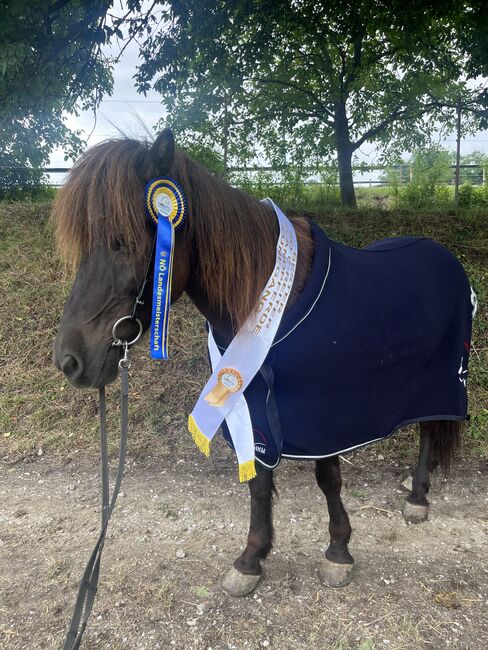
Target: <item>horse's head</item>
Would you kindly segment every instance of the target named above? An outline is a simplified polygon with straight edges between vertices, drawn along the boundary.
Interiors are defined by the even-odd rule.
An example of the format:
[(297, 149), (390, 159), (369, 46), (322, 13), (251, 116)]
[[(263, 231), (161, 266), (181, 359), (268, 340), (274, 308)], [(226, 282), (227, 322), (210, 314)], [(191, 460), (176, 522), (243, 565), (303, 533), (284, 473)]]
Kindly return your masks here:
[[(113, 346), (112, 328), (117, 319), (131, 314), (135, 299), (143, 282), (151, 251), (153, 233), (145, 213), (144, 198), (145, 183), (152, 177), (171, 174), (175, 158), (175, 145), (172, 131), (165, 129), (150, 148), (134, 140), (107, 141), (89, 150), (75, 164), (66, 183), (60, 191), (54, 207), (58, 243), (61, 253), (77, 271), (72, 289), (64, 308), (54, 346), (54, 363), (76, 387), (101, 387), (115, 379), (122, 348)], [(189, 259), (184, 228), (177, 234), (172, 285), (172, 302), (179, 297), (187, 285), (189, 276)], [(152, 270), (143, 297), (144, 304), (140, 305), (137, 315), (146, 330), (150, 325)], [(133, 338), (139, 329), (134, 321), (126, 320), (117, 327), (117, 337), (127, 339)]]

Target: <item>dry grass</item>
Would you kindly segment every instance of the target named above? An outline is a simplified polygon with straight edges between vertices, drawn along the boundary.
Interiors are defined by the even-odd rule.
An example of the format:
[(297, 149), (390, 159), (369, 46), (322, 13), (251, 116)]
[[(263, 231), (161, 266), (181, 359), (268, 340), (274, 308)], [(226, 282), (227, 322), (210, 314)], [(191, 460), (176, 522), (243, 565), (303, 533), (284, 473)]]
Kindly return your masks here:
[[(10, 460), (20, 455), (41, 454), (47, 451), (75, 451), (97, 446), (98, 429), (96, 392), (74, 390), (52, 365), (52, 342), (69, 284), (53, 251), (52, 236), (48, 223), (50, 204), (0, 203), (0, 291), (2, 298), (0, 309), (0, 345), (2, 350), (0, 365), (0, 445)], [(396, 214), (376, 210), (351, 214), (334, 211), (318, 219), (332, 237), (358, 247), (381, 237), (408, 233), (431, 236), (451, 248), (463, 261), (478, 295), (480, 307), (475, 324), (470, 386), (472, 423), (465, 449), (481, 454), (488, 454), (488, 302), (486, 253), (488, 249), (488, 217), (481, 215)], [(163, 363), (149, 360), (147, 339), (133, 354), (130, 443), (132, 455), (143, 453), (150, 447), (157, 447), (160, 454), (170, 453), (171, 438), (164, 435), (168, 427), (183, 430), (186, 425), (186, 418), (203, 384), (207, 369), (203, 319), (185, 298), (173, 308), (171, 324), (171, 361)], [(384, 443), (384, 449), (408, 454), (415, 437), (409, 432)], [(117, 386), (109, 388), (109, 405), (117, 404)], [(117, 431), (117, 409), (110, 411), (111, 431)]]

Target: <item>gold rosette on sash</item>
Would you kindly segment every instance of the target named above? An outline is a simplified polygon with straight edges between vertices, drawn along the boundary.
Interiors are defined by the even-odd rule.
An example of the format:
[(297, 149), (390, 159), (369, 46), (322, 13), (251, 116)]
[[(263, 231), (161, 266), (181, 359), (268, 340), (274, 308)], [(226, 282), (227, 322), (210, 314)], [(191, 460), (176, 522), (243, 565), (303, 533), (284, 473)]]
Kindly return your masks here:
[(240, 390), (243, 384), (243, 380), (241, 374), (236, 369), (230, 368), (222, 368), (217, 375), (217, 383), (211, 391), (203, 398), (212, 406), (219, 407), (224, 405), (230, 394), (237, 392)]

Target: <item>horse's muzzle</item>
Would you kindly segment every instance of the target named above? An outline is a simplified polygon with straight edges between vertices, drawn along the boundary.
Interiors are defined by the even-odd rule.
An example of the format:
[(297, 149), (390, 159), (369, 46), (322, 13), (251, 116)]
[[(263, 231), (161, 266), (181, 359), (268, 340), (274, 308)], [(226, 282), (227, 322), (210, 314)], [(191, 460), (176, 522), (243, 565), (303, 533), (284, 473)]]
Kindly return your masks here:
[(81, 333), (75, 338), (71, 336), (62, 336), (58, 333), (54, 346), (53, 363), (65, 375), (72, 385), (78, 388), (100, 388), (114, 381), (117, 376), (118, 368), (118, 362), (121, 353), (119, 349), (106, 344), (100, 346), (99, 350), (88, 353), (82, 339)]

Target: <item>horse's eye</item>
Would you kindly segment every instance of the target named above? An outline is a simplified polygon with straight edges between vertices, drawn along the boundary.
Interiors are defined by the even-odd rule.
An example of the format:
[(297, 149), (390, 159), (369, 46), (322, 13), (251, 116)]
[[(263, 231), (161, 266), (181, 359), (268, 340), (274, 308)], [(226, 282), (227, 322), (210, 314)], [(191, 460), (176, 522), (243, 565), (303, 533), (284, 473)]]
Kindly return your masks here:
[(112, 247), (113, 251), (121, 251), (123, 252), (126, 248), (126, 244), (123, 238), (121, 236), (120, 238), (116, 238)]

